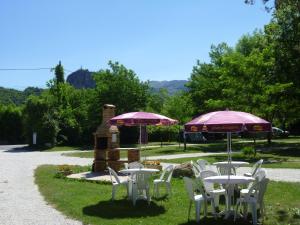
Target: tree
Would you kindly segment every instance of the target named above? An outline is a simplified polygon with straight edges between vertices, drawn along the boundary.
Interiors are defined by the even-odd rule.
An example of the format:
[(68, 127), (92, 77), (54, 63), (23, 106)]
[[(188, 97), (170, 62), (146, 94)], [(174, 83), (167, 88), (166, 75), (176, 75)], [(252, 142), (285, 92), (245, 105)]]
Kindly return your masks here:
[(20, 142), (24, 141), (23, 137), (23, 133), (22, 112), (22, 108), (14, 105), (0, 105), (0, 125), (1, 129), (0, 136), (0, 142), (2, 142), (12, 144), (20, 143)]
[(93, 76), (96, 82), (96, 87), (94, 91), (94, 101), (93, 109), (97, 111), (97, 117), (99, 117), (99, 112), (101, 112), (102, 106), (107, 103), (116, 105), (116, 110), (117, 114), (133, 111), (138, 111), (146, 107), (147, 97), (149, 87), (147, 82), (141, 82), (138, 78), (135, 72), (116, 62), (114, 63), (110, 61), (108, 64), (111, 68), (106, 70), (101, 70), (94, 74)]
[(165, 103), (163, 107), (162, 112), (163, 114), (169, 116), (170, 118), (177, 119), (181, 125), (187, 122), (191, 119), (194, 114), (195, 111), (193, 103), (188, 93), (183, 92), (179, 92), (174, 95), (168, 98)]
[(50, 104), (46, 98), (39, 97), (35, 96), (30, 96), (26, 101), (23, 113), (24, 114), (25, 132), (28, 142), (32, 145), (32, 136), (33, 132), (37, 132), (37, 144), (42, 145), (46, 143), (50, 143), (51, 145), (55, 145), (57, 136), (59, 129), (58, 122), (56, 117), (57, 115), (54, 108), (52, 108)]
[(263, 117), (284, 127), (290, 122), (289, 118), (295, 116), (295, 110), (291, 105), (297, 106), (296, 99), (291, 97), (292, 92), (295, 94), (291, 77), (282, 76), (286, 78), (281, 80), (276, 71), (276, 57), (274, 45), (274, 41), (269, 41), (269, 37), (265, 33), (256, 31), (251, 35), (243, 36), (233, 49), (227, 47), (223, 44), (212, 48), (211, 55), (211, 63), (207, 64), (202, 64), (198, 63), (194, 68), (191, 78), (188, 84), (190, 94), (194, 103), (195, 107), (201, 109), (200, 113), (228, 108), (234, 110), (246, 111)]
[(61, 66), (61, 61), (59, 61), (59, 63), (55, 68), (55, 79), (57, 83), (57, 84), (62, 83), (66, 82), (65, 81), (64, 76), (64, 69), (62, 65)]
[(146, 111), (151, 112), (157, 113), (161, 113), (163, 109), (165, 103), (168, 99), (170, 97), (167, 89), (162, 88), (157, 92), (150, 92), (148, 96), (147, 101)]

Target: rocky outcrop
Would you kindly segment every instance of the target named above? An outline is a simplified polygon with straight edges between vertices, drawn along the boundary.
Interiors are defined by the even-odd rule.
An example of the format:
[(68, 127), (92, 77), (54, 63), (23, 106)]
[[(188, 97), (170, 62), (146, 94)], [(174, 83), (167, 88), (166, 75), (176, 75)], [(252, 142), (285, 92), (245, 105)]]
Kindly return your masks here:
[(94, 88), (95, 86), (95, 82), (92, 77), (92, 73), (94, 73), (89, 71), (89, 70), (80, 69), (70, 74), (67, 78), (67, 82), (69, 83), (76, 88)]

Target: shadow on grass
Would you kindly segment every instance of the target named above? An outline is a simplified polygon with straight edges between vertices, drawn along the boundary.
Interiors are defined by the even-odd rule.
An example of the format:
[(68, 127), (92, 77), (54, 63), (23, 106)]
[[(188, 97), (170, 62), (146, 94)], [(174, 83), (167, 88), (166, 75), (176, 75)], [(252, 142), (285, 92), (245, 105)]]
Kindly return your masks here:
[(124, 199), (125, 200), (116, 200), (112, 202), (111, 200), (107, 201), (102, 201), (95, 205), (86, 206), (82, 210), (85, 215), (104, 218), (110, 219), (117, 218), (131, 218), (148, 217), (152, 217), (157, 216), (166, 212), (165, 208), (162, 206), (160, 206), (153, 202), (151, 202), (149, 206), (146, 201), (137, 201), (135, 206), (133, 206), (132, 202)]
[[(201, 224), (206, 225), (217, 225), (215, 224), (224, 225), (252, 225), (252, 222), (249, 220), (237, 219), (234, 223), (233, 218), (226, 220), (222, 218), (215, 219), (212, 217), (201, 217), (200, 222), (198, 223), (196, 223), (195, 219), (188, 221), (185, 223), (181, 223), (177, 225), (197, 225)], [(191, 217), (190, 219), (192, 219)]]
[(287, 220), (289, 216), (287, 211), (283, 210), (279, 210), (276, 212), (278, 216), (278, 220), (282, 222)]

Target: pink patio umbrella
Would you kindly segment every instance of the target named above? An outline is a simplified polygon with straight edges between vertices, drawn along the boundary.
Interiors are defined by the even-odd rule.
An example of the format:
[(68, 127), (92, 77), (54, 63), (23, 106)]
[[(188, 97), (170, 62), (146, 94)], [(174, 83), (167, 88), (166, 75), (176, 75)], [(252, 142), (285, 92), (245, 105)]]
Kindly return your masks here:
[(267, 121), (249, 113), (236, 111), (231, 111), (228, 110), (224, 111), (217, 111), (204, 114), (200, 116), (185, 124), (185, 132), (202, 132), (223, 133), (227, 133), (227, 143), (228, 159), (228, 163), (231, 164), (231, 133), (246, 131), (251, 132), (270, 132), (272, 128), (271, 123)]
[(139, 126), (140, 128), (139, 143), (141, 147), (141, 128), (142, 126), (151, 125), (163, 125), (167, 126), (170, 125), (174, 125), (178, 123), (178, 121), (159, 114), (152, 113), (146, 112), (130, 112), (128, 113), (122, 114), (118, 116), (111, 118), (109, 122), (110, 122), (111, 125), (123, 126), (121, 125), (128, 126)]

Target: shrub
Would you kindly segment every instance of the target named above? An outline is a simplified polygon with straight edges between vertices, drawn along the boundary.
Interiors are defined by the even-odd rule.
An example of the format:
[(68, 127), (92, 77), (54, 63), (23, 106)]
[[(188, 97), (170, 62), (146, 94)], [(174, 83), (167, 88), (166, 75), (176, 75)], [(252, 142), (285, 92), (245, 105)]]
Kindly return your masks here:
[(246, 147), (242, 148), (242, 154), (246, 157), (250, 158), (255, 157), (255, 151), (254, 147), (248, 146), (244, 146)]
[(65, 178), (67, 176), (72, 174), (73, 172), (72, 168), (70, 167), (72, 166), (66, 165), (59, 165), (57, 169), (57, 171), (55, 175), (56, 178)]
[(173, 173), (173, 177), (185, 177), (183, 176), (189, 177), (193, 177), (193, 173), (191, 164), (189, 163), (185, 163), (181, 164), (175, 167)]

